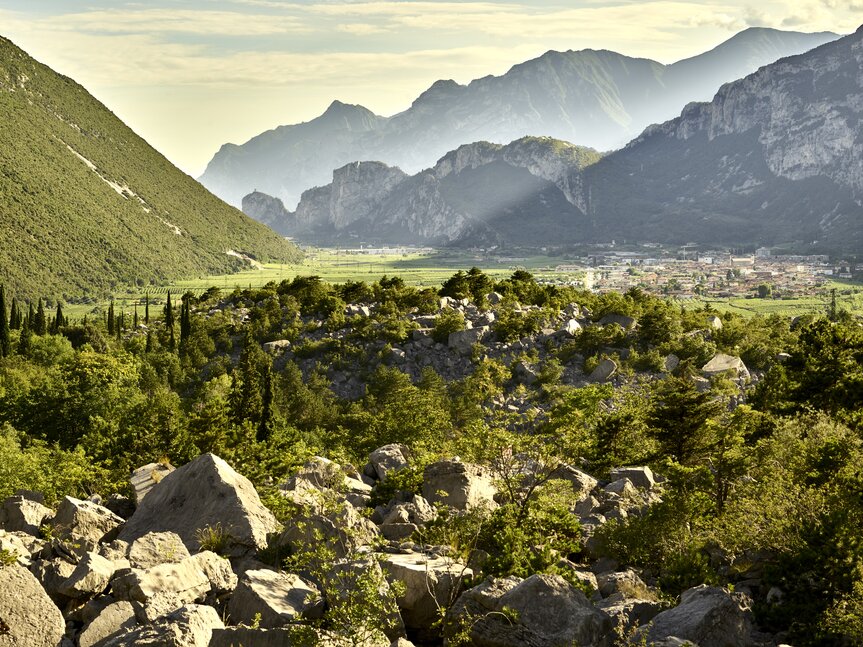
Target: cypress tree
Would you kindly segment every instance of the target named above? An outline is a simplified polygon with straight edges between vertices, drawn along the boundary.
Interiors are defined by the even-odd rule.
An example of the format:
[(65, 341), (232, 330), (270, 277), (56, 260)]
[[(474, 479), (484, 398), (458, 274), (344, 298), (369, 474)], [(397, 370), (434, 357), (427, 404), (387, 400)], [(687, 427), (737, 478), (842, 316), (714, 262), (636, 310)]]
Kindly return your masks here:
[(191, 295), (190, 293), (186, 293), (182, 298), (180, 328), (180, 342), (181, 346), (187, 342), (190, 336), (191, 331), (190, 299)]
[(149, 294), (148, 294), (146, 295), (145, 296), (145, 306), (144, 323), (148, 326), (150, 322), (149, 319)]
[(47, 333), (47, 319), (42, 298), (39, 298), (37, 311), (33, 329), (36, 334), (42, 336)]
[(152, 351), (152, 338), (151, 331), (148, 330), (146, 334), (146, 342), (145, 353), (146, 351), (148, 353)]
[(11, 346), (9, 322), (7, 318), (7, 313), (5, 299), (5, 286), (0, 285), (0, 357), (5, 357), (9, 355), (11, 350)]
[(257, 429), (256, 438), (257, 442), (263, 442), (269, 439), (273, 430), (274, 413), (273, 408), (273, 385), (272, 366), (268, 363), (264, 368), (261, 418)]
[(107, 331), (110, 336), (114, 334), (115, 315), (114, 314), (114, 303), (112, 299), (109, 305), (107, 317)]
[(68, 324), (64, 316), (61, 303), (58, 300), (53, 326), (52, 333), (59, 333), (60, 329)]
[(21, 323), (21, 315), (17, 300), (17, 299), (13, 297), (12, 302), (9, 323), (9, 328), (12, 330), (16, 330), (20, 329)]
[(31, 349), (31, 341), (32, 333), (29, 321), (25, 319), (22, 324), (22, 326), (17, 349), (18, 354), (25, 356), (29, 356)]
[(134, 305), (133, 326), (133, 330), (137, 330), (139, 322), (138, 320), (137, 303), (135, 303)]
[(26, 322), (31, 333), (32, 334), (33, 329), (35, 321), (35, 314), (32, 302), (29, 302), (28, 307), (28, 311), (27, 318)]
[(169, 348), (174, 351), (176, 344), (174, 326), (174, 317), (170, 291), (167, 292), (167, 298), (164, 313), (164, 322), (169, 334)]

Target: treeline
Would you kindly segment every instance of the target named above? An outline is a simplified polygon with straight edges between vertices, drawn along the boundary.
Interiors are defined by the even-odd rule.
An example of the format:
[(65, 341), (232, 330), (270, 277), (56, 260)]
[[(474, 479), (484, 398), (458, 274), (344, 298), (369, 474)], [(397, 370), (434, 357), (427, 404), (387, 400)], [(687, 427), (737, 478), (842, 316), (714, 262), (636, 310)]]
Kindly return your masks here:
[[(146, 311), (131, 330), (108, 328), (119, 316), (50, 326), (38, 333), (27, 309), (18, 328), (10, 326), (5, 302), (0, 315), (0, 340), (6, 340), (0, 365), (0, 497), (22, 487), (44, 491), (50, 500), (68, 494), (126, 492), (129, 470), (160, 458), (180, 465), (203, 452), (214, 451), (251, 478), (276, 509), (275, 486), (313, 454), (360, 466), (371, 449), (392, 442), (404, 442), (414, 454), (414, 465), (388, 480), (390, 491), (417, 489), (424, 465), (444, 455), (507, 468), (511, 480), (525, 466), (577, 465), (600, 478), (619, 465), (649, 465), (666, 479), (662, 499), (642, 513), (604, 523), (590, 548), (651, 575), (668, 597), (701, 582), (735, 584), (758, 577), (764, 592), (774, 587), (783, 595), (755, 601), (759, 624), (805, 646), (863, 642), (863, 544), (858, 537), (863, 514), (863, 331), (852, 317), (743, 317), (681, 307), (634, 290), (604, 295), (540, 284), (524, 271), (497, 283), (476, 269), (455, 274), (438, 290), (409, 287), (398, 277), (333, 285), (311, 276), (223, 294), (214, 287), (198, 297), (188, 294)], [(490, 516), (447, 520), (432, 539), (463, 548), (471, 537), (480, 537), (494, 574), (555, 572), (563, 554), (579, 560), (578, 522), (564, 494), (514, 487)], [(440, 309), (443, 295), (496, 314), (491, 331), (511, 349), (502, 357), (476, 345), (467, 376), (448, 380), (426, 367), (416, 382), (388, 361), (392, 345), (408, 343), (417, 327), (408, 314), (438, 314), (436, 326), (452, 325), (455, 309)], [(699, 380), (700, 367), (718, 351), (742, 357), (758, 379), (744, 398), (738, 383), (725, 376)], [(586, 369), (605, 356), (617, 360), (622, 374), (621, 385), (568, 386), (561, 378), (563, 367)], [(567, 340), (529, 343), (575, 302), (585, 327)], [(329, 380), (333, 370), (355, 373), (367, 386), (358, 400), (342, 399)], [(274, 340), (289, 340), (292, 359), (277, 361), (261, 345)], [(517, 364), (533, 363), (539, 379), (529, 387), (517, 379)], [(636, 318), (637, 326), (590, 325), (611, 314)], [(670, 353), (682, 361), (671, 372), (662, 364)], [(31, 332), (22, 349), (24, 319)]]

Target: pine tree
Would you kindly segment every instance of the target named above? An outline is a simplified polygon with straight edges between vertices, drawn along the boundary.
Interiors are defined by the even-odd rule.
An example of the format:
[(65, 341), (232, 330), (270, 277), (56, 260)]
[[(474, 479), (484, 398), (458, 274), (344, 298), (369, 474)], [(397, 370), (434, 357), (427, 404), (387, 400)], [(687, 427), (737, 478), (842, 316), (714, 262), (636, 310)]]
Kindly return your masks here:
[(168, 291), (164, 314), (164, 322), (169, 334), (169, 348), (173, 351), (176, 346), (174, 326), (174, 317), (170, 291)]
[(191, 309), (190, 304), (191, 294), (187, 292), (182, 298), (180, 328), (180, 345), (184, 346), (191, 334)]
[(273, 398), (273, 384), (272, 367), (269, 362), (264, 368), (261, 418), (257, 428), (256, 439), (259, 442), (263, 442), (269, 439), (272, 434), (274, 421)]
[(9, 322), (9, 326), (11, 330), (16, 330), (20, 329), (21, 325), (21, 315), (17, 300), (17, 299), (13, 297), (12, 302)]
[(146, 336), (146, 340), (145, 353), (146, 351), (148, 353), (152, 351), (152, 338), (151, 331), (148, 330)]
[(28, 312), (26, 322), (29, 329), (32, 335), (32, 333), (35, 321), (35, 314), (32, 301), (28, 303)]
[(149, 294), (148, 294), (146, 295), (145, 296), (145, 306), (144, 323), (148, 326), (150, 322), (149, 317)]
[(27, 357), (31, 351), (31, 341), (32, 333), (29, 321), (25, 319), (22, 324), (17, 350), (18, 354)]
[(42, 336), (47, 333), (47, 319), (42, 298), (39, 298), (35, 321), (33, 327), (34, 332), (38, 335)]
[(67, 325), (67, 323), (62, 310), (62, 305), (58, 300), (52, 331), (55, 334), (59, 333), (61, 328)]
[(9, 322), (7, 318), (7, 313), (5, 299), (5, 286), (0, 285), (0, 357), (5, 357), (9, 355), (11, 351), (11, 346)]
[(137, 331), (139, 323), (138, 316), (137, 307), (137, 303), (135, 303), (134, 306), (133, 325), (133, 329)]
[(115, 324), (114, 305), (113, 298), (109, 304), (107, 316), (107, 331), (109, 336), (113, 336)]

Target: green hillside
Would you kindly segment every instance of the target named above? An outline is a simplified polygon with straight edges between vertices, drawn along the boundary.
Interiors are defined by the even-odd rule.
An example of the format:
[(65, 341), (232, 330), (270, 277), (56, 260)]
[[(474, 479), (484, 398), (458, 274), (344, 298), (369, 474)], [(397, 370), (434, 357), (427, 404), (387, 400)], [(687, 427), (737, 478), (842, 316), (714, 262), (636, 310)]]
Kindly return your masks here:
[(231, 271), (247, 263), (228, 253), (229, 249), (261, 261), (294, 262), (301, 256), (297, 248), (212, 195), (146, 143), (81, 86), (37, 62), (6, 39), (0, 38), (0, 261), (0, 280), (16, 295), (72, 296), (103, 293), (122, 283), (144, 285), (180, 278)]

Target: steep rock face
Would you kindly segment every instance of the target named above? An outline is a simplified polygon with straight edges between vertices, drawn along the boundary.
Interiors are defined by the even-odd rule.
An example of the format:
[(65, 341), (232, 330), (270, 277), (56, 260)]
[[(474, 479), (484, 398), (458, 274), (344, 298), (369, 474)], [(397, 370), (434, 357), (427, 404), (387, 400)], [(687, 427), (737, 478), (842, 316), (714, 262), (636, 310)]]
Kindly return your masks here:
[(863, 108), (863, 33), (859, 32), (808, 53), (779, 61), (741, 80), (722, 87), (711, 103), (688, 105), (679, 118), (651, 128), (626, 147), (588, 170), (587, 179), (592, 195), (587, 211), (602, 233), (612, 237), (628, 230), (630, 238), (663, 241), (701, 241), (739, 243), (796, 243), (834, 249), (856, 249), (863, 240), (860, 200), (863, 193), (863, 136), (858, 125)]
[(709, 52), (668, 66), (646, 59), (632, 58), (608, 51), (552, 51), (516, 66), (502, 76), (487, 76), (462, 86), (451, 80), (439, 80), (417, 98), (408, 110), (388, 118), (378, 117), (362, 107), (335, 102), (321, 117), (304, 124), (282, 127), (263, 133), (241, 146), (226, 145), (215, 155), (200, 181), (226, 201), (236, 204), (255, 187), (284, 200), (289, 209), (297, 203), (303, 190), (327, 182), (333, 169), (355, 160), (379, 160), (413, 173), (428, 167), (447, 152), (469, 142), (488, 141), (503, 144), (528, 135), (554, 137), (602, 150), (618, 148), (650, 124), (674, 117), (688, 102), (709, 100), (723, 83), (734, 80), (782, 57), (803, 52), (836, 38), (836, 34), (805, 34), (764, 29), (749, 29)]
[(294, 218), (292, 213), (287, 210), (281, 200), (260, 192), (256, 191), (242, 198), (242, 211), (247, 215), (257, 221), (268, 226), (278, 232), (283, 234), (291, 229), (294, 225)]

